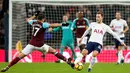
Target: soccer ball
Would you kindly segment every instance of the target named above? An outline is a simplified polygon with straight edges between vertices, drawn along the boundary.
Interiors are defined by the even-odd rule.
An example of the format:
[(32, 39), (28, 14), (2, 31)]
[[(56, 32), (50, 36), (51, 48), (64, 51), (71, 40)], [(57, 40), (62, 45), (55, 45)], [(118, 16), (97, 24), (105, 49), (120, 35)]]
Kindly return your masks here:
[(75, 69), (79, 71), (81, 71), (83, 68), (83, 64), (81, 62), (77, 62), (79, 63), (75, 64)]

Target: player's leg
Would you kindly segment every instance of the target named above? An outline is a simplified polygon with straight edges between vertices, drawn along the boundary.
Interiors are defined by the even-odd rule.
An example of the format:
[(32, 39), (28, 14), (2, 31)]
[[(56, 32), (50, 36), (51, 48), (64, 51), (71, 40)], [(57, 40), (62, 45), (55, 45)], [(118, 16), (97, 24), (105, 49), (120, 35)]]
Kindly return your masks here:
[(48, 51), (48, 53), (52, 53), (53, 54), (58, 58), (66, 62), (67, 60), (63, 55), (59, 53), (54, 49), (50, 47)]
[[(81, 44), (78, 44), (81, 51), (84, 49), (85, 49), (87, 42), (88, 37), (84, 37), (82, 41), (81, 40)], [(85, 62), (86, 55), (84, 55), (82, 59), (82, 60), (85, 65), (86, 60)], [(77, 39), (78, 41), (79, 43), (79, 39)]]
[(74, 68), (74, 64), (72, 62), (71, 64), (72, 58), (70, 58), (66, 59), (62, 54), (58, 53), (55, 49), (51, 48), (50, 48), (48, 52), (53, 54), (58, 58), (64, 61), (68, 64), (73, 68)]
[(100, 53), (102, 46), (99, 44), (98, 43), (94, 43), (93, 47), (94, 45), (94, 50), (92, 54), (92, 58), (89, 65), (88, 70), (88, 72), (91, 72), (91, 70), (94, 65), (96, 61), (96, 56)]
[(117, 65), (120, 64), (121, 60), (121, 55), (122, 49), (121, 51), (121, 46), (118, 46), (117, 50), (117, 54), (118, 60), (117, 61)]
[(6, 71), (11, 67), (14, 65), (20, 60), (33, 51), (33, 46), (31, 45), (27, 45), (22, 51), (19, 55), (20, 56), (18, 56), (11, 61), (8, 65), (9, 66), (7, 66), (1, 70), (1, 72), (5, 72)]
[(75, 64), (81, 61), (83, 57), (84, 56), (85, 56), (90, 53), (92, 52), (93, 48), (93, 44), (94, 43), (90, 42), (88, 43), (86, 48), (82, 50), (81, 54), (78, 55), (74, 63)]
[(119, 53), (118, 49), (121, 48), (119, 46), (119, 42), (116, 38), (115, 40), (115, 48), (117, 49), (117, 53), (116, 54), (118, 58), (117, 61), (117, 65), (120, 64), (120, 60)]
[[(62, 45), (60, 48), (60, 54), (64, 55), (63, 54), (63, 53), (65, 46)], [(56, 63), (60, 63), (61, 60), (59, 58), (56, 62), (55, 60)]]
[(118, 46), (118, 60), (117, 64), (120, 63), (118, 64), (123, 63), (124, 63), (124, 61), (123, 50), (122, 51), (123, 46)]
[[(88, 37), (84, 37), (81, 43), (81, 50), (84, 49), (85, 49), (88, 39)], [(84, 55), (82, 60), (84, 65), (86, 62), (85, 58), (86, 60), (86, 55)]]
[(74, 42), (73, 41), (68, 44), (68, 45), (70, 48), (71, 49), (74, 60), (76, 60), (76, 55), (74, 49)]
[[(120, 49), (119, 53), (121, 58), (121, 63), (124, 63), (124, 59), (123, 52), (123, 48), (124, 48), (121, 44), (120, 42)], [(121, 38), (121, 39), (124, 43), (125, 38)]]
[[(118, 40), (114, 41), (116, 42), (117, 52), (118, 60), (117, 61), (117, 65), (121, 63), (124, 63), (124, 58), (122, 49), (123, 47), (119, 41)], [(125, 40), (121, 38), (123, 42)]]
[[(64, 50), (66, 46), (66, 42), (63, 40), (62, 40), (60, 48), (60, 54), (64, 55), (63, 54)], [(56, 60), (58, 61), (54, 61), (57, 63), (60, 63), (60, 59)]]
[(99, 53), (99, 52), (95, 50), (96, 51), (93, 51), (92, 55), (92, 59), (91, 60), (88, 68), (88, 72), (90, 72), (95, 63), (96, 59), (96, 57)]
[(121, 52), (120, 50), (121, 58), (121, 63), (124, 63), (124, 59), (123, 52), (123, 46), (121, 46)]
[(46, 52), (54, 54), (56, 57), (64, 61), (72, 67), (74, 67), (74, 63), (72, 66), (71, 62), (72, 58), (70, 58), (66, 59), (63, 55), (59, 53), (53, 48), (48, 45), (45, 44), (38, 50), (44, 53), (48, 53)]
[[(81, 44), (79, 47), (81, 51), (84, 49), (85, 49), (85, 44)], [(84, 65), (86, 63), (86, 59), (85, 61), (86, 55), (84, 55), (82, 59)]]

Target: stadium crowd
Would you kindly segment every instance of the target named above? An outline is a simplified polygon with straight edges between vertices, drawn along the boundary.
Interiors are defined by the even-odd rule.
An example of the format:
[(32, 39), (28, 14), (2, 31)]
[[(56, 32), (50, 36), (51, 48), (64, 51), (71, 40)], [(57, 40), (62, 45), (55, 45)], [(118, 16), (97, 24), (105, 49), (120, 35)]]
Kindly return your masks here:
[(9, 7), (8, 2), (10, 1), (6, 0), (0, 0), (0, 49), (7, 48), (8, 46), (8, 5)]
[(4, 27), (3, 18), (2, 15), (3, 17), (2, 12), (2, 0), (0, 0), (0, 48), (4, 48)]

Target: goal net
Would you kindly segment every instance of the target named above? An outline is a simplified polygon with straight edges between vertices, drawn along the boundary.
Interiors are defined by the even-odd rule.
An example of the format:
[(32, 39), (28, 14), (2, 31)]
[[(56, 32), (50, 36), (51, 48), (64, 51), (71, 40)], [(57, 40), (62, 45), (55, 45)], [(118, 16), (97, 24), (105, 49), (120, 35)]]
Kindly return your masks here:
[[(125, 19), (127, 22), (129, 26), (130, 24), (130, 7), (129, 3), (124, 3), (102, 2), (57, 2), (59, 1), (55, 2), (34, 1), (28, 2), (30, 1), (25, 2), (19, 1), (12, 1), (12, 17), (10, 25), (12, 25), (12, 29), (11, 27), (12, 33), (10, 34), (12, 42), (11, 40), (10, 44), (12, 45), (11, 48), (12, 53), (11, 57), (17, 52), (13, 49), (15, 49), (16, 43), (20, 40), (22, 43), (22, 48), (23, 48), (27, 45), (29, 40), (30, 40), (31, 36), (32, 29), (31, 26), (26, 23), (26, 18), (31, 17), (35, 12), (39, 10), (45, 14), (47, 22), (52, 23), (61, 23), (62, 21), (62, 17), (64, 14), (68, 14), (69, 16), (69, 20), (72, 21), (76, 18), (76, 12), (80, 11), (81, 9), (84, 13), (84, 17), (88, 18), (88, 19), (90, 23), (95, 21), (96, 20), (95, 16), (97, 11), (102, 11), (104, 14), (104, 18), (103, 22), (107, 24), (108, 25), (110, 24), (111, 20), (115, 18), (115, 13), (116, 11), (120, 11), (123, 19)], [(110, 34), (106, 34), (104, 38), (104, 47), (102, 52), (98, 57), (99, 62), (114, 62), (118, 59), (117, 58), (115, 54), (116, 52), (114, 49), (114, 43), (113, 38)], [(59, 50), (62, 36), (62, 31), (59, 31), (55, 33), (51, 33), (45, 32), (45, 37), (44, 37), (46, 44), (47, 44)], [(58, 59), (48, 53), (45, 58), (41, 58), (42, 54), (36, 51), (32, 53), (31, 58), (31, 59), (36, 60), (31, 62), (41, 62), (45, 61), (50, 62)], [(126, 41), (125, 41), (128, 46), (130, 45), (130, 32), (128, 32), (124, 35), (126, 35)], [(126, 51), (125, 54), (127, 53)], [(30, 60), (30, 57), (28, 57), (29, 58)], [(11, 58), (9, 59), (11, 60)], [(70, 51), (69, 52), (70, 54)], [(34, 57), (36, 58), (33, 58)], [(112, 57), (114, 58), (111, 58)], [(51, 59), (53, 60), (50, 60)]]

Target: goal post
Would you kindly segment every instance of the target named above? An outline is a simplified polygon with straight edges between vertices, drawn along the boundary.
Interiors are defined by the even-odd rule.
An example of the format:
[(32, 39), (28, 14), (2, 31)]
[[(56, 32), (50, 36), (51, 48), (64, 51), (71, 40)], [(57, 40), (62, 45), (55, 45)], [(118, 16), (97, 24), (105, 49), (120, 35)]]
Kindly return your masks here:
[[(52, 0), (54, 1), (48, 0), (49, 1), (43, 0), (10, 0), (9, 4), (9, 63), (12, 59), (12, 49), (15, 49), (15, 44), (16, 46), (17, 41), (21, 40), (23, 48), (27, 45), (28, 42), (31, 37), (31, 26), (27, 25), (26, 21), (24, 20), (28, 17), (32, 16), (35, 12), (35, 11), (39, 10), (46, 14), (46, 20), (50, 23), (61, 23), (62, 21), (62, 17), (65, 13), (69, 13), (70, 17), (69, 20), (73, 21), (76, 17), (76, 15), (75, 17), (77, 11), (82, 10), (84, 11), (84, 16), (89, 19), (90, 22), (94, 22), (95, 21), (95, 17), (96, 11), (100, 10), (103, 11), (104, 15), (105, 15), (104, 20), (104, 24), (105, 22), (108, 26), (109, 25), (111, 20), (114, 19), (115, 13), (117, 11), (121, 11), (122, 15), (122, 18), (126, 20), (127, 21), (129, 21), (130, 17), (130, 1), (128, 0), (121, 1), (121, 0), (112, 1), (108, 0), (109, 1), (93, 0), (89, 1), (85, 0), (71, 0), (73, 1), (67, 0), (62, 1), (60, 0)], [(58, 49), (60, 48), (60, 44), (62, 35), (61, 31), (54, 33), (49, 33), (45, 32), (45, 42), (53, 47)], [(113, 37), (108, 34), (106, 34), (104, 40), (104, 46), (108, 46), (109, 47), (104, 49), (114, 49), (109, 46), (112, 46), (113, 48)], [(126, 33), (127, 40), (126, 43), (129, 47), (130, 39), (130, 32)], [(129, 23), (128, 25), (130, 25)]]
[(8, 54), (9, 52), (8, 56), (8, 60), (10, 61), (8, 61), (9, 63), (12, 59), (12, 0), (9, 0), (9, 47), (8, 47), (9, 49)]

